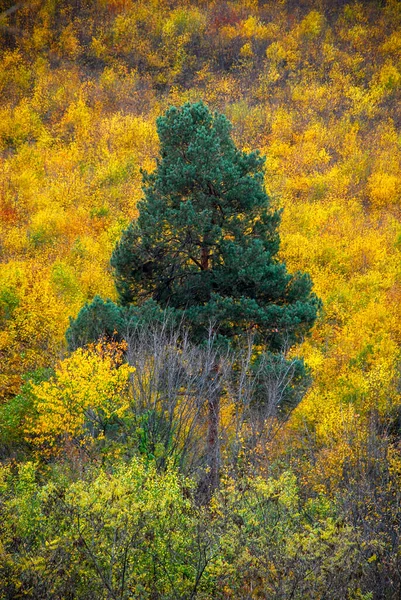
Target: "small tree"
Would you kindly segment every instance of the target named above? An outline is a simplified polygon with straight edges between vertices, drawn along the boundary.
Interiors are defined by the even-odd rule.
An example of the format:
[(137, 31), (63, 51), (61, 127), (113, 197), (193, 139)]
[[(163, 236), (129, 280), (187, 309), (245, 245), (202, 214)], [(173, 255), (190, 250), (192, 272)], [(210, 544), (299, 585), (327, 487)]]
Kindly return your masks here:
[[(215, 339), (227, 346), (241, 343), (245, 336), (251, 333), (255, 344), (265, 350), (279, 352), (299, 341), (314, 323), (320, 302), (311, 291), (312, 283), (308, 274), (289, 274), (284, 263), (278, 260), (280, 212), (271, 208), (263, 183), (263, 168), (265, 160), (258, 152), (247, 153), (238, 149), (231, 138), (231, 125), (224, 115), (212, 112), (201, 102), (177, 108), (172, 107), (156, 121), (160, 143), (160, 158), (153, 173), (143, 173), (143, 200), (138, 204), (139, 216), (124, 232), (112, 255), (111, 264), (114, 270), (121, 307), (157, 305), (161, 311), (168, 309), (187, 325), (194, 341), (199, 344), (210, 338), (211, 327)], [(217, 360), (214, 370), (214, 396), (209, 398), (208, 466), (209, 475), (205, 485), (209, 491), (218, 484), (219, 456), (219, 406), (220, 402), (219, 365)]]

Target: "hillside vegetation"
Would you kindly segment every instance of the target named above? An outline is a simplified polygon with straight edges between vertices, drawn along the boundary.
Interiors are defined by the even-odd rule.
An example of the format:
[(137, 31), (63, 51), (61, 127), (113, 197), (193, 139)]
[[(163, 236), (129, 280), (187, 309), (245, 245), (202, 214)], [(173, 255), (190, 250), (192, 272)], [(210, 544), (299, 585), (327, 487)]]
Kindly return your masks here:
[[(0, 598), (277, 599), (355, 600), (398, 599), (401, 593), (401, 456), (400, 452), (401, 230), (401, 2), (394, 0), (356, 2), (321, 0), (197, 0), (34, 0), (18, 3), (0, 0), (0, 516)], [(237, 147), (266, 155), (265, 184), (273, 209), (282, 209), (280, 258), (291, 272), (308, 272), (323, 308), (312, 331), (288, 356), (303, 358), (312, 379), (303, 398), (286, 422), (240, 423), (234, 400), (241, 392), (227, 390), (221, 413), (223, 463), (220, 489), (207, 507), (197, 504), (195, 475), (203, 445), (195, 435), (184, 467), (177, 455), (188, 448), (180, 435), (193, 429), (188, 423), (169, 429), (168, 443), (156, 435), (149, 447), (150, 414), (141, 395), (149, 382), (148, 366), (126, 364), (127, 342), (105, 340), (69, 354), (64, 333), (83, 305), (97, 297), (118, 300), (109, 259), (123, 231), (137, 215), (137, 203), (142, 197), (142, 170), (153, 172), (159, 152), (156, 119), (170, 107), (201, 101), (229, 118)], [(172, 338), (161, 338), (160, 364), (171, 359)], [(153, 347), (155, 331), (142, 335), (140, 348)], [(189, 343), (187, 360), (207, 361)], [(189, 394), (174, 409), (188, 415)]]

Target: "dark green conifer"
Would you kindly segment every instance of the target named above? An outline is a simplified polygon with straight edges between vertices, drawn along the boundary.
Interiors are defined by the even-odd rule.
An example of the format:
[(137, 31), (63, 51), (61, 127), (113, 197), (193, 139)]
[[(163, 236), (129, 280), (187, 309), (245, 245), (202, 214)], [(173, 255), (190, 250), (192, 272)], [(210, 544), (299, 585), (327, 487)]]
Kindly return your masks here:
[(91, 303), (85, 304), (81, 309), (76, 319), (70, 318), (70, 325), (66, 333), (66, 337), (69, 349), (73, 350), (95, 341), (103, 337), (114, 338), (118, 339), (122, 332), (124, 327), (123, 309), (110, 300), (105, 301), (98, 296), (95, 296)]
[[(156, 121), (160, 143), (160, 158), (153, 173), (144, 173), (143, 200), (138, 204), (139, 216), (124, 232), (111, 257), (120, 304), (94, 302), (83, 309), (68, 333), (69, 340), (78, 339), (79, 343), (99, 333), (121, 332), (121, 328), (161, 316), (166, 311), (190, 330), (193, 341), (200, 343), (209, 338), (211, 328), (217, 339), (227, 345), (238, 345), (250, 332), (257, 347), (271, 353), (282, 352), (296, 343), (313, 325), (321, 302), (312, 292), (312, 283), (308, 274), (287, 272), (285, 264), (278, 259), (280, 213), (271, 207), (263, 182), (263, 170), (265, 159), (256, 152), (247, 153), (238, 149), (231, 138), (231, 125), (224, 115), (210, 112), (202, 102), (169, 109)], [(206, 501), (218, 484), (219, 460), (219, 408), (221, 388), (216, 383), (215, 392), (208, 402), (207, 468), (201, 482), (201, 491)], [(214, 380), (218, 380), (219, 365), (216, 363)]]
[(211, 113), (203, 103), (188, 104), (180, 108), (171, 107), (157, 122), (161, 156), (153, 173), (144, 175), (144, 199), (138, 204), (139, 216), (125, 231), (115, 249), (111, 260), (120, 301), (123, 305), (140, 304), (151, 298), (163, 308), (169, 307), (183, 313), (195, 339), (201, 341), (213, 326), (226, 341), (238, 340), (247, 330), (256, 333), (256, 341), (275, 351), (290, 346), (309, 330), (316, 318), (319, 302), (311, 291), (312, 283), (308, 274), (288, 274), (284, 263), (278, 260), (279, 241), (278, 228), (280, 216), (278, 211), (271, 210), (263, 182), (264, 158), (257, 152), (246, 153), (236, 147), (230, 135), (231, 125), (224, 115)]

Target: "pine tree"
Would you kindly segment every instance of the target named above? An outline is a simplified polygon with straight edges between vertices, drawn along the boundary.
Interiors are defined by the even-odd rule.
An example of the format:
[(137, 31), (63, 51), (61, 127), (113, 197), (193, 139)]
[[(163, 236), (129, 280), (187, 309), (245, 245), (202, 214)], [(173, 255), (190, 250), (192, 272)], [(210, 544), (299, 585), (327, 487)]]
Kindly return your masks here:
[[(160, 316), (166, 310), (187, 327), (195, 343), (201, 343), (210, 338), (211, 328), (217, 340), (224, 345), (239, 345), (250, 333), (258, 347), (270, 352), (281, 352), (300, 340), (315, 322), (320, 303), (312, 291), (312, 283), (308, 274), (287, 272), (285, 264), (278, 259), (280, 212), (272, 209), (264, 187), (264, 158), (257, 152), (246, 153), (236, 147), (231, 137), (231, 125), (224, 115), (212, 112), (201, 102), (177, 108), (172, 107), (156, 121), (160, 143), (160, 158), (153, 173), (143, 173), (143, 200), (138, 204), (139, 216), (123, 233), (111, 257), (120, 304), (116, 312), (109, 304), (96, 307), (97, 326), (90, 328), (91, 305), (84, 307), (84, 313), (71, 323), (69, 338), (82, 339), (103, 327), (106, 333), (128, 314), (135, 314), (136, 321)], [(216, 385), (214, 395), (208, 401), (208, 465), (202, 491), (206, 500), (217, 486), (220, 460), (219, 431), (220, 387)], [(80, 322), (85, 325), (85, 335), (79, 337)], [(215, 364), (216, 382), (219, 365)]]
[(66, 337), (69, 349), (74, 350), (98, 339), (102, 337), (114, 338), (118, 338), (121, 334), (124, 328), (123, 309), (110, 300), (104, 301), (98, 296), (95, 296), (91, 303), (85, 304), (81, 309), (76, 319), (70, 318), (70, 326), (66, 333)]
[(278, 229), (280, 213), (272, 210), (263, 183), (264, 158), (257, 152), (247, 153), (237, 149), (230, 135), (231, 125), (224, 115), (211, 113), (203, 103), (188, 104), (180, 108), (171, 107), (157, 122), (161, 157), (154, 172), (150, 174), (144, 173), (144, 199), (138, 204), (139, 216), (124, 232), (114, 251), (111, 261), (121, 304), (141, 304), (150, 299), (183, 315), (196, 341), (201, 341), (207, 336), (211, 326), (216, 328), (221, 337), (229, 342), (238, 341), (246, 331), (253, 331), (257, 342), (275, 351), (296, 343), (310, 328), (316, 319), (319, 302), (311, 291), (312, 283), (308, 274), (289, 274), (284, 263), (278, 260), (279, 240)]
[[(170, 308), (183, 318), (196, 342), (202, 342), (209, 334), (211, 326), (217, 331), (220, 340), (237, 345), (247, 332), (252, 332), (256, 343), (271, 351), (279, 351), (294, 344), (310, 329), (316, 318), (319, 302), (311, 291), (312, 283), (308, 274), (289, 274), (284, 263), (278, 260), (279, 240), (278, 228), (280, 212), (272, 210), (263, 183), (264, 158), (257, 152), (246, 153), (236, 147), (230, 135), (231, 125), (224, 115), (211, 113), (203, 103), (188, 104), (180, 108), (171, 107), (156, 123), (160, 142), (160, 159), (154, 172), (144, 175), (144, 198), (139, 204), (139, 218), (124, 231), (111, 259), (120, 300), (123, 305), (142, 304), (152, 300), (162, 308)], [(202, 493), (207, 500), (218, 484), (220, 455), (219, 442), (219, 423), (220, 393), (217, 385), (216, 392), (208, 404), (208, 471), (202, 482)]]

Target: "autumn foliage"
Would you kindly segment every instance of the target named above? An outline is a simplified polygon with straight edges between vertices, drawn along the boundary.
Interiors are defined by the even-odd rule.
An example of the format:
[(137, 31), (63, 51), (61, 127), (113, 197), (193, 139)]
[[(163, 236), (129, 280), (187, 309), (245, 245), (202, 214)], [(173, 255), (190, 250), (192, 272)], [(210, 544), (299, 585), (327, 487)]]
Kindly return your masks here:
[[(398, 600), (401, 588), (400, 490), (401, 200), (401, 3), (396, 0), (377, 2), (338, 1), (108, 0), (33, 0), (25, 2), (0, 1), (0, 540), (0, 598), (164, 598)], [(196, 473), (202, 462), (206, 424), (202, 400), (208, 395), (200, 371), (187, 369), (196, 359), (206, 373), (209, 357), (164, 329), (122, 340), (112, 335), (88, 347), (69, 352), (64, 333), (86, 303), (118, 300), (109, 259), (122, 233), (138, 215), (137, 204), (142, 197), (142, 171), (154, 172), (159, 149), (155, 120), (170, 107), (201, 101), (230, 119), (235, 145), (247, 154), (256, 149), (265, 157), (264, 183), (273, 209), (281, 212), (279, 259), (291, 273), (308, 272), (324, 307), (311, 333), (285, 356), (292, 368), (284, 373), (281, 363), (264, 365), (263, 378), (253, 356), (224, 357), (220, 426), (222, 458), (220, 489), (206, 508), (198, 504)], [(259, 398), (276, 398), (295, 381), (300, 385), (295, 412), (283, 419)], [(302, 360), (309, 374), (307, 383), (296, 378)]]

